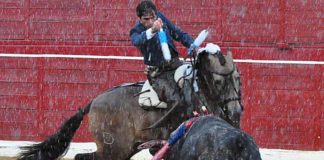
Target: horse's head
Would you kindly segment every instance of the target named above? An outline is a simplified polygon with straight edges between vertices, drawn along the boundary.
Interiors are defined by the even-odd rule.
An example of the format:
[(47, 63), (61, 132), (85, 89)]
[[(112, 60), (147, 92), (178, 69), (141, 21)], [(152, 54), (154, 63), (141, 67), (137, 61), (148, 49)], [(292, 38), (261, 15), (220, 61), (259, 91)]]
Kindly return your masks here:
[(243, 110), (243, 106), (241, 104), (241, 85), (240, 76), (238, 71), (233, 61), (232, 54), (228, 51), (227, 55), (223, 55), (219, 52), (215, 54), (211, 54), (204, 51), (198, 55), (198, 61), (196, 67), (198, 70), (198, 76), (202, 90), (207, 100), (209, 105), (209, 109), (217, 115), (219, 115), (233, 126), (239, 129), (240, 125), (240, 117)]
[(227, 84), (225, 86), (224, 95), (222, 95), (221, 104), (224, 114), (221, 116), (232, 125), (237, 128), (240, 128), (240, 118), (243, 110), (243, 106), (241, 102), (241, 82), (240, 75), (238, 69), (234, 65), (234, 69), (232, 74), (225, 78), (229, 78), (226, 80)]

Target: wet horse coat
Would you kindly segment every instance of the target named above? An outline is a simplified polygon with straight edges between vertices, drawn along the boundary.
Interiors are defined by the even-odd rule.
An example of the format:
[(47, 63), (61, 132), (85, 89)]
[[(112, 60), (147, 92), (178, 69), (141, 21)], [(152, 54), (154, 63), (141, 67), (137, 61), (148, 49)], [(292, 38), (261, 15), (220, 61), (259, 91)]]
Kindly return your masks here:
[[(160, 128), (156, 128), (147, 130), (142, 129), (148, 127), (157, 121), (166, 114), (169, 110), (152, 110), (150, 111), (144, 110), (139, 106), (137, 97), (132, 96), (140, 92), (142, 86), (136, 85), (121, 86), (101, 94), (94, 99), (86, 108), (82, 109), (68, 120), (61, 128), (73, 127), (77, 129), (82, 121), (82, 117), (89, 113), (89, 120), (90, 130), (94, 138), (97, 145), (97, 151), (94, 153), (77, 155), (75, 159), (109, 159), (116, 160), (129, 159), (133, 154), (137, 152), (136, 146), (143, 142), (154, 139), (166, 139), (173, 130), (181, 123), (189, 117), (193, 109), (185, 105), (181, 104), (174, 109)], [(237, 92), (233, 91), (237, 83), (237, 79), (233, 78), (233, 74), (236, 69), (231, 54), (225, 55), (226, 65), (222, 66), (219, 61), (219, 57), (206, 53), (199, 55), (199, 61), (196, 66), (198, 71), (198, 84), (201, 88), (199, 97), (209, 109), (217, 116), (221, 116), (225, 118), (231, 123), (239, 123), (239, 117), (234, 117), (230, 115), (240, 116), (241, 106), (237, 97)], [(27, 150), (20, 157), (20, 159), (28, 159), (28, 157), (37, 157), (37, 155), (46, 155), (46, 159), (56, 159), (59, 153), (55, 149), (55, 145), (66, 144), (60, 146), (67, 147), (73, 136), (76, 130), (65, 130), (61, 129), (55, 134), (35, 148), (35, 146), (26, 147)], [(53, 150), (44, 150), (47, 144), (51, 144)], [(182, 92), (186, 94), (194, 94), (190, 89)], [(227, 83), (227, 79), (234, 79), (234, 83)], [(197, 99), (193, 103), (196, 105), (202, 105)], [(223, 92), (224, 88), (230, 88), (227, 93)], [(62, 155), (65, 150), (60, 149)], [(51, 152), (57, 152), (55, 155)], [(68, 139), (63, 137), (69, 137)]]

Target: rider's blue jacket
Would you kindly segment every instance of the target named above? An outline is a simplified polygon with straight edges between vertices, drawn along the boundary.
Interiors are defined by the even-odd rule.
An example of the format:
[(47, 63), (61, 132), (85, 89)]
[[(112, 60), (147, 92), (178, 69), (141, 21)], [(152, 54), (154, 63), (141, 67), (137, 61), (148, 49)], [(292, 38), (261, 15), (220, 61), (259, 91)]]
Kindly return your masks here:
[[(164, 59), (159, 40), (158, 34), (155, 34), (152, 38), (148, 39), (146, 32), (147, 30), (138, 20), (135, 25), (130, 31), (130, 35), (132, 43), (138, 48), (143, 55), (144, 57), (144, 63), (147, 65), (154, 66), (158, 66), (162, 65), (165, 60)], [(193, 41), (192, 37), (190, 36), (172, 23), (160, 12), (158, 12), (157, 15), (163, 22), (163, 30), (165, 31), (167, 38), (167, 40), (171, 54), (172, 58), (178, 58), (178, 52), (173, 41), (174, 40), (181, 42), (185, 47), (189, 48)]]

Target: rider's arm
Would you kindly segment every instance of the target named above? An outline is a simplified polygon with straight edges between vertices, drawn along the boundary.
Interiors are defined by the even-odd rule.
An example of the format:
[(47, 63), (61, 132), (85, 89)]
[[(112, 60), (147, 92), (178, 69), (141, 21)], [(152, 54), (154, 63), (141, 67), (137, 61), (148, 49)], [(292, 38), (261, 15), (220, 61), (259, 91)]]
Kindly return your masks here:
[(133, 45), (138, 46), (139, 46), (146, 43), (146, 41), (151, 39), (156, 33), (152, 33), (152, 29), (151, 28), (146, 30), (146, 31), (139, 32), (136, 28), (134, 28), (130, 31), (130, 35), (131, 39)]
[(161, 18), (170, 31), (170, 34), (174, 40), (181, 42), (185, 47), (189, 48), (191, 44), (192, 44), (194, 40), (193, 39), (190, 35), (183, 31), (178, 27), (175, 25), (169, 20), (160, 12), (158, 12), (159, 17)]

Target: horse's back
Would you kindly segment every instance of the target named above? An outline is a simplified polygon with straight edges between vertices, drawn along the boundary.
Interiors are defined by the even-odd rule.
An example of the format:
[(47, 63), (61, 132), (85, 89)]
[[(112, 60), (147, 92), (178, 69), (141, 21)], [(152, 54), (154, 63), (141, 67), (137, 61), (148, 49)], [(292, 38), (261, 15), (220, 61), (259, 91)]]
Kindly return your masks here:
[[(89, 115), (90, 122), (94, 123), (89, 125), (112, 125), (117, 124), (121, 126), (126, 124), (122, 124), (128, 119), (134, 118), (144, 110), (139, 106), (138, 101), (138, 97), (134, 97), (134, 95), (140, 92), (142, 85), (133, 84), (131, 85), (124, 85), (118, 86), (97, 96), (93, 101), (91, 107)], [(104, 127), (108, 129), (110, 127)], [(131, 116), (134, 115), (135, 117)]]
[(93, 101), (92, 106), (99, 107), (107, 107), (107, 105), (118, 106), (122, 106), (128, 102), (129, 103), (133, 103), (138, 100), (136, 99), (139, 97), (134, 97), (134, 95), (139, 93), (143, 85), (143, 83), (136, 83), (132, 84), (124, 85), (117, 86), (107, 91), (102, 93), (96, 97)]
[(223, 159), (234, 160), (261, 160), (259, 150), (256, 144), (252, 138), (248, 135), (240, 130), (233, 127), (223, 120), (219, 118), (213, 117), (202, 117), (189, 129), (187, 136), (178, 142), (172, 149), (169, 159), (179, 159), (194, 160), (198, 159), (211, 160), (219, 160)]

